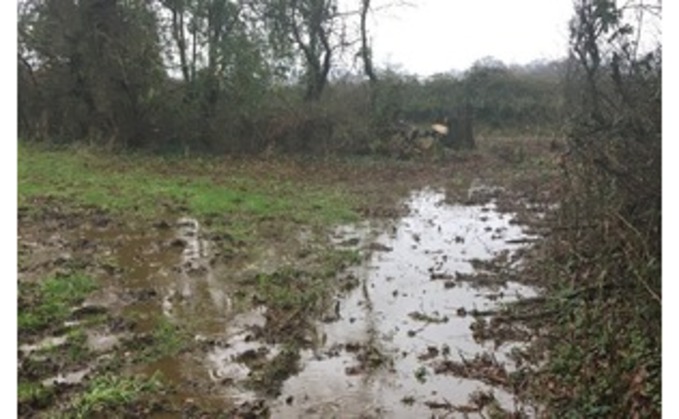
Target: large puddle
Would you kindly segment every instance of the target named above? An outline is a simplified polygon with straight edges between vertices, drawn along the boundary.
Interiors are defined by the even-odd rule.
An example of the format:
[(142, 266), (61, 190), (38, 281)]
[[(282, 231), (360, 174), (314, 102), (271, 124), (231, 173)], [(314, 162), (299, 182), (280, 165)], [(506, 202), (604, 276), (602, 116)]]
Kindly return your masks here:
[[(479, 390), (491, 392), (503, 406), (511, 410), (515, 404), (510, 394), (481, 382), (440, 372), (442, 363), (474, 358), (477, 354), (490, 353), (498, 362), (510, 362), (506, 356), (514, 344), (477, 343), (470, 328), (475, 319), (465, 313), (493, 310), (510, 301), (536, 295), (535, 290), (487, 272), (492, 281), (476, 282), (480, 262), (502, 257), (511, 262), (513, 253), (532, 238), (507, 214), (499, 213), (492, 202), (478, 206), (446, 205), (444, 193), (427, 189), (412, 194), (406, 202), (410, 214), (384, 228), (363, 224), (339, 227), (331, 237), (337, 247), (358, 250), (368, 256), (363, 264), (341, 274), (357, 277), (359, 286), (337, 298), (329, 314), (317, 323), (316, 348), (302, 350), (300, 372), (284, 381), (279, 398), (269, 400), (272, 418), (376, 417), (402, 418), (429, 417), (438, 408), (466, 404), (471, 394)], [(93, 247), (110, 242), (106, 255), (114, 262), (107, 269), (108, 284), (84, 304), (130, 313), (135, 320), (135, 333), (152, 333), (159, 315), (188, 327), (203, 349), (182, 358), (163, 358), (143, 368), (148, 374), (159, 371), (180, 389), (175, 398), (181, 403), (190, 398), (211, 405), (255, 402), (263, 397), (246, 386), (252, 364), (267, 363), (282, 351), (280, 347), (255, 340), (253, 330), (266, 328), (266, 307), (260, 306), (246, 313), (233, 308), (229, 278), (225, 278), (210, 240), (195, 219), (184, 218), (172, 223), (162, 223), (152, 230), (133, 234), (92, 227), (80, 228), (80, 242)], [(95, 346), (116, 346), (119, 337), (107, 331), (87, 337)], [(33, 352), (39, 347), (25, 346), (22, 351)]]
[[(435, 374), (437, 364), (447, 360), (473, 359), (477, 353), (490, 352), (501, 363), (512, 345), (495, 346), (475, 342), (470, 327), (475, 319), (462, 315), (473, 310), (491, 310), (506, 302), (536, 295), (531, 288), (509, 281), (490, 287), (473, 282), (473, 260), (490, 260), (503, 254), (509, 257), (527, 237), (520, 226), (513, 224), (511, 215), (497, 212), (493, 203), (480, 206), (445, 205), (443, 193), (425, 190), (413, 194), (407, 202), (411, 212), (367, 247), (373, 251), (366, 264), (354, 271), (363, 284), (337, 302), (338, 318), (333, 322), (319, 324), (324, 343), (321, 348), (304, 354), (302, 372), (287, 381), (273, 409), (273, 417), (289, 418), (304, 417), (428, 417), (436, 406), (465, 405), (474, 390), (492, 391), (496, 399), (506, 408), (513, 409), (513, 397), (498, 388), (494, 389), (478, 381), (458, 378), (448, 374)], [(336, 234), (337, 242), (361, 247), (361, 229), (342, 228)]]

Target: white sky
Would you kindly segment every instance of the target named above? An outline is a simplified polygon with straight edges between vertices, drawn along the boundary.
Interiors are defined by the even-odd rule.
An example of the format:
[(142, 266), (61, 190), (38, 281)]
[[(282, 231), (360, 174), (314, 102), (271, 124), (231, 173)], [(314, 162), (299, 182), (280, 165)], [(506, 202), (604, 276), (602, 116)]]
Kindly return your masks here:
[(376, 64), (382, 67), (389, 65), (399, 67), (406, 72), (424, 76), (452, 70), (466, 70), (477, 59), (487, 56), (493, 56), (508, 64), (525, 64), (537, 59), (557, 59), (565, 56), (567, 51), (568, 22), (573, 13), (572, 0), (410, 0), (414, 7), (401, 6), (379, 11), (379, 6), (394, 0), (374, 0), (376, 12), (369, 28), (373, 43), (373, 52)]

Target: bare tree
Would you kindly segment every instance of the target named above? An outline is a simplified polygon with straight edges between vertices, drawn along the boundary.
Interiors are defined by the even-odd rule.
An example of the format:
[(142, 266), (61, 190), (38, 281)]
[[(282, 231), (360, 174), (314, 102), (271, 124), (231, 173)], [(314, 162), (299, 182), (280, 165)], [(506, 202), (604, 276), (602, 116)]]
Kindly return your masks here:
[(360, 53), (363, 62), (364, 72), (372, 85), (376, 84), (378, 80), (377, 76), (374, 70), (372, 56), (372, 49), (368, 38), (367, 19), (369, 13), (371, 9), (371, 0), (361, 0), (360, 21), (361, 46)]
[(267, 5), (266, 15), (274, 36), (278, 38), (280, 44), (293, 45), (299, 53), (302, 59), (304, 71), (303, 78), (305, 89), (304, 99), (308, 102), (318, 101), (327, 83), (329, 74), (333, 64), (333, 57), (336, 50), (342, 46), (343, 38), (341, 17), (338, 11), (336, 0), (272, 0)]

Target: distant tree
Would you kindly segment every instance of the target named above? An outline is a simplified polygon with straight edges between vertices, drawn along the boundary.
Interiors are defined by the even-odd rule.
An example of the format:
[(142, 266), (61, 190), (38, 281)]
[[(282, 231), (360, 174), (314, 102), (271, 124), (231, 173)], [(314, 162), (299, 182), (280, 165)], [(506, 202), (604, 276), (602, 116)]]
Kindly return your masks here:
[(368, 78), (371, 84), (374, 85), (377, 83), (378, 79), (374, 69), (372, 55), (372, 49), (368, 35), (368, 31), (367, 18), (370, 11), (371, 4), (371, 0), (361, 0), (360, 19), (360, 33), (361, 41), (360, 54), (363, 64), (364, 73)]
[[(149, 6), (142, 2), (91, 0), (31, 0), (20, 3), (19, 30), (19, 58), (22, 87), (20, 106), (30, 106), (20, 110), (25, 134), (69, 140), (87, 139), (112, 145), (138, 145), (151, 128), (146, 122), (149, 103), (162, 72), (155, 17)], [(24, 80), (31, 80), (32, 85), (29, 90)]]
[(304, 100), (308, 102), (318, 101), (328, 81), (328, 77), (333, 64), (333, 57), (337, 49), (342, 48), (344, 29), (337, 5), (336, 0), (268, 0), (266, 10), (269, 26), (279, 45), (292, 45), (300, 54), (303, 67), (303, 74), (302, 79), (305, 87)]
[(563, 105), (562, 77), (564, 72), (560, 69), (559, 64), (555, 63), (538, 68), (531, 68), (531, 66), (518, 66), (508, 67), (498, 60), (491, 58), (485, 58), (476, 62), (463, 76), (462, 82), (464, 101), (472, 105), (478, 122), (493, 129), (524, 129), (537, 126), (556, 127), (560, 124)]
[(252, 137), (250, 121), (260, 113), (272, 76), (271, 64), (268, 60), (270, 48), (266, 41), (267, 33), (260, 23), (258, 5), (249, 1), (207, 0), (160, 0), (158, 4), (162, 25), (161, 33), (164, 40), (164, 51), (170, 74), (175, 77), (179, 75), (183, 82), (170, 88), (180, 91), (180, 102), (167, 109), (166, 124), (177, 127), (173, 131), (177, 145), (186, 151), (190, 149), (222, 149), (236, 151), (251, 147), (246, 136)]
[(631, 21), (624, 19), (625, 11), (655, 12), (657, 7), (641, 2), (631, 2), (621, 9), (613, 0), (579, 0), (575, 6), (576, 14), (571, 23), (571, 60), (572, 66), (568, 75), (569, 89), (569, 107), (572, 111), (571, 138), (574, 152), (581, 153), (581, 157), (596, 168), (596, 173), (604, 176), (606, 185), (614, 177), (616, 186), (634, 205), (630, 205), (630, 210), (634, 207), (645, 207), (653, 203), (660, 205), (661, 72), (662, 68), (661, 46), (658, 39), (655, 47), (641, 53), (639, 43), (643, 20), (639, 18), (636, 29)]

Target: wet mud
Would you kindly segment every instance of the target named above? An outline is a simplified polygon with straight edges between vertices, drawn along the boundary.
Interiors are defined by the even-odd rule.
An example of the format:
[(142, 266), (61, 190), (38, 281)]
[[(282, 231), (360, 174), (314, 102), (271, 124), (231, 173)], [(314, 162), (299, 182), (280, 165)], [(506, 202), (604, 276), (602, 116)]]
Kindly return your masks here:
[[(513, 397), (501, 387), (488, 385), (468, 374), (448, 374), (445, 365), (489, 352), (498, 362), (509, 363), (508, 354), (513, 344), (498, 346), (474, 338), (473, 330), (474, 318), (463, 314), (477, 310), (495, 310), (505, 303), (536, 295), (535, 289), (499, 277), (490, 283), (476, 284), (473, 278), (479, 273), (474, 264), (502, 257), (507, 260), (531, 238), (513, 220), (513, 215), (498, 213), (492, 201), (482, 205), (446, 205), (444, 193), (424, 189), (411, 195), (408, 201), (409, 214), (395, 223), (365, 248), (371, 250), (371, 256), (364, 265), (353, 269), (353, 274), (361, 280), (361, 285), (337, 301), (337, 321), (318, 324), (323, 343), (321, 347), (304, 352), (302, 372), (284, 383), (281, 397), (273, 404), (273, 417), (427, 417), (437, 410), (451, 411), (455, 406), (466, 406), (475, 392), (490, 392), (501, 406), (510, 410), (515, 409)], [(337, 233), (339, 245), (362, 247), (361, 229), (342, 228)], [(485, 272), (493, 277), (501, 274)]]
[[(151, 377), (158, 373), (172, 389), (160, 417), (183, 417), (189, 411), (286, 418), (317, 417), (425, 417), (438, 413), (477, 413), (492, 403), (510, 411), (523, 409), (508, 391), (506, 380), (487, 380), (487, 375), (470, 372), (475, 365), (503, 378), (501, 369), (513, 367), (508, 353), (521, 342), (494, 343), (478, 333), (479, 323), (474, 313), (493, 313), (509, 302), (536, 296), (537, 291), (516, 281), (515, 271), (521, 262), (517, 252), (537, 239), (516, 222), (514, 214), (500, 212), (492, 199), (497, 190), (479, 187), (470, 191), (471, 205), (447, 204), (445, 192), (429, 189), (414, 191), (405, 202), (406, 216), (387, 222), (365, 222), (337, 227), (328, 238), (334, 248), (360, 254), (363, 262), (335, 275), (337, 294), (317, 318), (308, 320), (309, 330), (294, 331), (304, 338), (293, 348), (283, 345), (286, 316), (307, 315), (303, 312), (273, 310), (269, 301), (242, 289), (257, 278), (257, 274), (274, 272), (283, 251), (275, 246), (261, 251), (261, 261), (225, 260), (220, 244), (198, 220), (188, 217), (164, 220), (142, 229), (110, 221), (56, 226), (41, 240), (38, 232), (25, 230), (19, 247), (32, 254), (33, 264), (20, 268), (20, 280), (30, 281), (35, 272), (56, 273), (83, 267), (102, 280), (99, 288), (78, 305), (60, 331), (67, 332), (91, 315), (104, 315), (108, 321), (86, 328), (83, 340), (91, 356), (86, 364), (75, 363), (67, 370), (53, 368), (40, 379), (45, 387), (76, 385), (110, 363), (112, 358), (124, 360), (125, 370)], [(180, 350), (155, 356), (144, 352), (144, 346), (156, 343), (159, 322), (182, 331), (188, 341)], [(25, 339), (20, 346), (20, 361), (41, 357), (44, 350), (66, 344), (65, 333)], [(299, 259), (305, 255), (297, 246), (287, 250)], [(492, 362), (472, 364), (483, 356), (491, 356)], [(309, 232), (301, 231), (296, 241), (304, 243)], [(275, 387), (258, 381), (277, 379)]]

